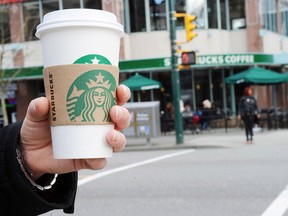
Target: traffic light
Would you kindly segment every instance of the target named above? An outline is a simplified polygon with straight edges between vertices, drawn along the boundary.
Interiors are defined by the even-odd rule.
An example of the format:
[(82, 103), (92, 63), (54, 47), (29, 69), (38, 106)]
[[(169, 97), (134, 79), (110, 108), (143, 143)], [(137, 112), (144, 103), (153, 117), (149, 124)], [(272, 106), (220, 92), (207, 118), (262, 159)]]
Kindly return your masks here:
[(197, 35), (193, 30), (198, 27), (196, 25), (194, 22), (197, 18), (195, 15), (190, 15), (186, 14), (184, 17), (185, 28), (186, 32), (186, 38), (187, 42), (191, 41), (193, 38), (197, 36)]
[(196, 64), (196, 53), (194, 51), (190, 51), (188, 52), (182, 52), (181, 57), (182, 61), (182, 65), (189, 65)]

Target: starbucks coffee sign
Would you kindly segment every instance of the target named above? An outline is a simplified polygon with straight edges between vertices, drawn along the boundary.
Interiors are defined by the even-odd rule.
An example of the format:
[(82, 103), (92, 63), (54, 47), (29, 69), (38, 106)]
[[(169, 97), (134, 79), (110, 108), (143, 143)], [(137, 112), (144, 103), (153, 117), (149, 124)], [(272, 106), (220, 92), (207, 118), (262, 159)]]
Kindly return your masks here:
[(267, 63), (273, 63), (273, 57), (272, 55), (260, 54), (225, 54), (221, 55), (199, 55), (197, 58), (196, 64), (199, 65), (244, 65), (248, 64)]
[(207, 56), (198, 56), (197, 60), (197, 64), (205, 65), (208, 64), (208, 65), (215, 64), (250, 64), (254, 63), (254, 55), (209, 55)]

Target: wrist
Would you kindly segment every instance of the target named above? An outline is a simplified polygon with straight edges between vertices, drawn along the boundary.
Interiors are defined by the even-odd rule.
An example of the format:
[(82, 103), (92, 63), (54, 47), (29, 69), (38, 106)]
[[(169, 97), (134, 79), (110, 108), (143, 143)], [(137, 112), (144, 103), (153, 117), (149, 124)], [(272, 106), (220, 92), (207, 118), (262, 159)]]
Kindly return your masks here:
[[(16, 158), (21, 169), (23, 173), (26, 178), (30, 183), (33, 187), (34, 188), (39, 190), (42, 191), (48, 190), (52, 188), (52, 187), (55, 183), (57, 179), (58, 175), (59, 174), (47, 174), (51, 176), (49, 182), (51, 183), (49, 183), (44, 186), (37, 184), (36, 181), (37, 180), (41, 177), (39, 176), (37, 176), (32, 173), (28, 171), (27, 167), (25, 167), (25, 163), (23, 159), (23, 157), (19, 148), (19, 145), (16, 149)], [(41, 176), (43, 176), (42, 174)]]
[(19, 156), (20, 155), (24, 169), (28, 172), (32, 180), (35, 181), (45, 174), (46, 173), (35, 171), (37, 170), (32, 169), (28, 162), (27, 158), (27, 154), (23, 150), (20, 145), (17, 147), (16, 154), (18, 149), (18, 151), (19, 151), (17, 156)]

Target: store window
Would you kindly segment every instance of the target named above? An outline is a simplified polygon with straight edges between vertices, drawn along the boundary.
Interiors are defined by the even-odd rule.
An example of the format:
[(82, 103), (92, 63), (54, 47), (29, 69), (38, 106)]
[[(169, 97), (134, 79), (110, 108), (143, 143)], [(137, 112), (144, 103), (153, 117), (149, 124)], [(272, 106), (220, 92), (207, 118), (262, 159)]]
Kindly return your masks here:
[(193, 91), (192, 93), (193, 86), (192, 73), (191, 69), (187, 70), (184, 70), (180, 71), (180, 82), (181, 100), (182, 100), (184, 104), (189, 104), (192, 108), (193, 106), (193, 101), (192, 96), (193, 98)]
[(0, 8), (0, 43), (2, 44), (9, 43), (11, 42), (10, 33), (10, 26), (9, 21), (10, 23), (9, 14), (9, 9), (7, 5), (1, 5)]
[(165, 0), (150, 0), (150, 16), (151, 30), (166, 30), (167, 28), (166, 9), (166, 7)]
[(207, 71), (208, 70), (204, 70), (198, 69), (200, 70), (195, 70), (194, 78), (195, 82), (195, 91), (196, 99), (195, 97), (196, 103), (196, 108), (197, 110), (202, 109), (202, 102), (207, 99), (210, 100), (211, 100), (210, 93), (210, 88), (209, 77)]

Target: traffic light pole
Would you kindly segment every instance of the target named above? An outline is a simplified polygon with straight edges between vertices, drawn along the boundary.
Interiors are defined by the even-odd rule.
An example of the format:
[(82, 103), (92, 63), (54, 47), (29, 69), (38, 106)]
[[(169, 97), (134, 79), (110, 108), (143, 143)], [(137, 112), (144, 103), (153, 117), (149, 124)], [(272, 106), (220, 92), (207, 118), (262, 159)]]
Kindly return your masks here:
[(176, 28), (175, 19), (176, 21), (174, 5), (174, 0), (169, 0), (169, 10), (170, 30), (171, 50), (171, 58), (172, 72), (171, 70), (172, 76), (173, 100), (175, 119), (176, 139), (176, 144), (183, 144), (183, 122), (181, 113), (180, 108), (180, 82), (179, 77), (178, 62), (178, 58), (176, 54)]

